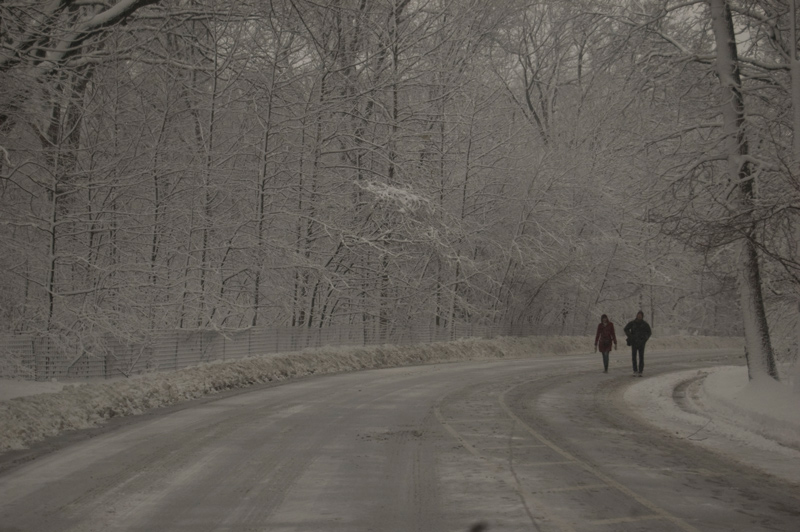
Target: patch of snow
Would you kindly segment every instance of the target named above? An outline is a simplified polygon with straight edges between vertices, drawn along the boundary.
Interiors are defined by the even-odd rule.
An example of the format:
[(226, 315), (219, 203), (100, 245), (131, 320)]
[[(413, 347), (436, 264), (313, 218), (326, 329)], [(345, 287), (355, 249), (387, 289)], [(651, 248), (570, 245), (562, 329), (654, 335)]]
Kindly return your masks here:
[(44, 393), (53, 393), (61, 391), (68, 383), (57, 381), (38, 382), (16, 379), (0, 379), (0, 401), (5, 401), (13, 398), (34, 395)]
[[(800, 483), (800, 393), (793, 378), (786, 378), (781, 383), (768, 377), (750, 381), (746, 366), (723, 366), (697, 370), (677, 372), (637, 382), (625, 392), (625, 401), (644, 420), (668, 432), (673, 436), (713, 450), (791, 482)], [(683, 409), (677, 404), (676, 398), (684, 404)]]
[(706, 379), (704, 387), (707, 403), (730, 423), (746, 426), (750, 431), (776, 441), (786, 446), (791, 446), (800, 450), (800, 390), (794, 386), (792, 380), (778, 382), (768, 377), (764, 377), (748, 382), (747, 367), (720, 367), (713, 370)]

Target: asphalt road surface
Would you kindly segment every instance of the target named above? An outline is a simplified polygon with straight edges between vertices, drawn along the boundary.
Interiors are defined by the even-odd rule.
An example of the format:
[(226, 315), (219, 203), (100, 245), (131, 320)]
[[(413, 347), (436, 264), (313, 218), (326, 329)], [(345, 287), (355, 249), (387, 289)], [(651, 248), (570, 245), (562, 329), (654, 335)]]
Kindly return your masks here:
[[(800, 531), (800, 489), (649, 426), (627, 410), (622, 398), (626, 386), (639, 381), (629, 375), (629, 355), (613, 352), (611, 372), (602, 374), (600, 355), (432, 365), (316, 377), (233, 393), (121, 421), (102, 431), (72, 436), (9, 466), (7, 460), (0, 477), (0, 531), (42, 532), (69, 531), (350, 531), (629, 531)], [(645, 378), (670, 371), (742, 362), (739, 358), (718, 353), (648, 353)]]

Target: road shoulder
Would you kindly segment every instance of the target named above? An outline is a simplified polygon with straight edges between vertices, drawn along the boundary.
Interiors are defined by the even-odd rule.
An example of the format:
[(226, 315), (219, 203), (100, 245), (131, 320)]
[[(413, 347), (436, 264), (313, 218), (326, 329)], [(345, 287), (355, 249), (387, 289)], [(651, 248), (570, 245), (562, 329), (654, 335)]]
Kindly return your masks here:
[(736, 387), (730, 387), (732, 372), (741, 372), (742, 367), (722, 366), (702, 369), (674, 372), (639, 380), (628, 387), (624, 394), (624, 402), (638, 418), (670, 434), (672, 438), (682, 439), (694, 445), (699, 445), (787, 481), (800, 485), (800, 451), (796, 446), (800, 433), (800, 429), (792, 423), (766, 417), (759, 409), (767, 406), (755, 407), (760, 403), (747, 395), (750, 391), (744, 374), (744, 384)]

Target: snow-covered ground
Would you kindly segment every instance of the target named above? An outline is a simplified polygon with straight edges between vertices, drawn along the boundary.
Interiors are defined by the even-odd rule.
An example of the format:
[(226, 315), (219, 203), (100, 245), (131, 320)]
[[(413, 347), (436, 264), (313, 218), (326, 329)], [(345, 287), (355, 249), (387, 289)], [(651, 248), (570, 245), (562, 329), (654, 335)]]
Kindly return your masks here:
[(782, 373), (782, 383), (768, 378), (758, 381), (749, 381), (746, 366), (722, 366), (705, 369), (677, 372), (637, 382), (626, 391), (624, 400), (640, 417), (652, 424), (669, 431), (675, 437), (685, 439), (792, 482), (800, 484), (800, 384), (797, 373), (799, 368), (786, 368)]
[[(95, 426), (115, 416), (135, 415), (149, 409), (174, 404), (220, 391), (260, 383), (318, 374), (425, 363), (502, 358), (525, 358), (589, 352), (593, 340), (581, 337), (551, 337), (547, 338), (505, 338), (490, 340), (468, 340), (439, 344), (358, 348), (319, 349), (300, 353), (260, 357), (204, 365), (170, 373), (155, 373), (134, 378), (81, 384), (0, 380), (0, 452), (20, 448), (62, 432)], [(639, 380), (628, 389), (624, 397), (633, 410), (644, 419), (682, 438), (727, 454), (791, 481), (800, 483), (800, 376), (784, 370), (783, 382), (748, 382), (746, 367), (724, 367), (680, 372)], [(741, 340), (691, 337), (673, 337), (651, 341), (650, 350), (670, 349), (741, 348)], [(684, 409), (677, 406), (674, 395), (684, 398)]]

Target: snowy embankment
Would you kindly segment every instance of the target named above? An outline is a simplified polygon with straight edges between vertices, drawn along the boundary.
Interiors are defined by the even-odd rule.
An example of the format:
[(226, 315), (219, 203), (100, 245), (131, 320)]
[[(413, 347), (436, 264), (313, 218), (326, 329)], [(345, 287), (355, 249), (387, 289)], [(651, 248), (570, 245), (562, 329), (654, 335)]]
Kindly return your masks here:
[(721, 420), (731, 425), (746, 426), (751, 434), (759, 436), (781, 446), (800, 450), (800, 388), (797, 382), (798, 367), (781, 372), (783, 382), (777, 383), (768, 377), (748, 382), (747, 367), (724, 366), (710, 369), (703, 385), (704, 390), (702, 407), (714, 411)]
[(800, 384), (800, 366), (781, 368), (781, 382), (768, 379), (749, 381), (746, 366), (722, 366), (676, 372), (638, 382), (626, 390), (624, 397), (628, 406), (644, 420), (676, 437), (727, 455), (737, 460), (794, 483), (800, 483), (800, 432)]
[[(94, 427), (114, 417), (140, 414), (148, 410), (198, 398), (224, 390), (242, 388), (252, 385), (313, 375), (421, 364), (504, 358), (528, 358), (558, 355), (591, 353), (593, 346), (593, 337), (530, 337), (526, 338), (470, 339), (444, 343), (398, 346), (376, 346), (352, 348), (321, 349), (206, 364), (170, 373), (154, 373), (123, 380), (64, 385), (60, 391), (17, 397), (0, 402), (0, 452), (23, 448), (30, 444), (67, 431)], [(741, 339), (698, 337), (653, 338), (648, 347), (652, 350), (666, 349), (681, 350), (741, 347)], [(33, 392), (38, 383), (29, 383)]]

